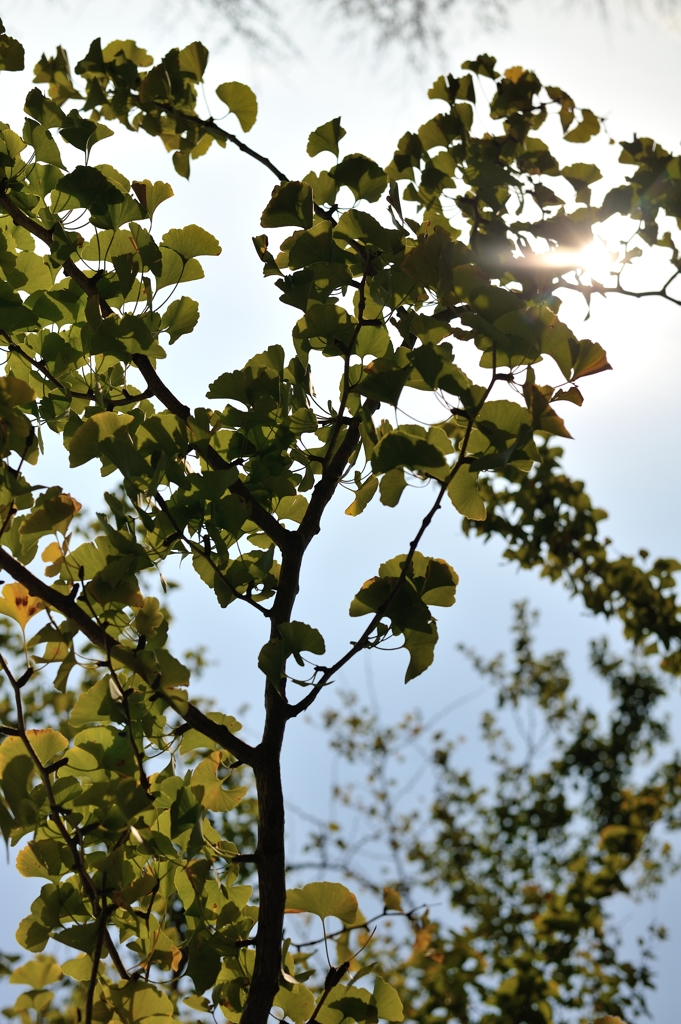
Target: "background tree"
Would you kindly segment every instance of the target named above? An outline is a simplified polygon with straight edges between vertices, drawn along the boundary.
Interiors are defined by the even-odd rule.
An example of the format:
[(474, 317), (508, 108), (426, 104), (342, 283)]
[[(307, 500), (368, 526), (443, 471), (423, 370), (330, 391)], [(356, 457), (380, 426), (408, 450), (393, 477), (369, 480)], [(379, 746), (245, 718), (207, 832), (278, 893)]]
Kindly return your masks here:
[[(609, 367), (601, 346), (577, 338), (558, 318), (560, 288), (627, 292), (622, 276), (637, 253), (634, 237), (656, 244), (658, 218), (678, 212), (678, 161), (646, 139), (621, 147), (634, 173), (599, 206), (590, 204), (598, 167), (581, 163), (561, 167), (538, 133), (554, 114), (568, 145), (586, 142), (601, 130), (598, 117), (520, 67), (500, 75), (487, 55), (466, 64), (463, 78), (439, 78), (430, 93), (446, 110), (401, 141), (388, 169), (359, 154), (338, 155), (344, 131), (338, 118), (310, 133), (308, 155), (332, 155), (331, 167), (290, 182), (271, 160), (196, 110), (208, 53), (199, 42), (171, 52), (158, 64), (129, 40), (102, 47), (98, 39), (76, 69), (84, 84), (74, 84), (64, 50), (38, 63), (21, 134), (4, 127), (2, 334), (7, 352), (2, 414), (5, 432), (1, 567), (15, 582), (5, 587), (3, 609), (21, 628), (21, 643), (2, 665), (13, 699), (0, 752), (4, 798), (3, 831), (13, 842), (34, 835), (17, 857), (20, 871), (48, 880), (18, 933), (23, 947), (40, 955), (50, 937), (83, 953), (62, 967), (76, 983), (67, 1012), (90, 1020), (163, 1018), (220, 1005), (230, 1019), (265, 1022), (274, 1003), (292, 1020), (402, 1019), (400, 996), (379, 974), (369, 991), (349, 955), (315, 983), (306, 956), (282, 944), (283, 911), (311, 913), (362, 930), (356, 898), (339, 883), (315, 883), (286, 893), (280, 754), (288, 721), (306, 711), (358, 652), (397, 642), (408, 653), (407, 681), (430, 666), (438, 632), (431, 608), (453, 604), (458, 579), (452, 566), (419, 550), (429, 525), (446, 500), (468, 523), (486, 520), (485, 496), (518, 514), (494, 518), (491, 529), (531, 532), (537, 557), (586, 594), (595, 570), (603, 609), (619, 611), (633, 640), (664, 649), (667, 670), (678, 668), (679, 633), (671, 563), (614, 562), (592, 528), (598, 517), (537, 441), (567, 431), (552, 402), (581, 402), (578, 380)], [(231, 144), (269, 168), (279, 180), (260, 222), (265, 229), (295, 228), (274, 258), (265, 235), (255, 238), (256, 254), (297, 316), (290, 361), (276, 344), (235, 372), (213, 366), (207, 398), (221, 404), (192, 410), (165, 385), (156, 368), (166, 349), (198, 325), (198, 304), (176, 289), (202, 275), (201, 258), (219, 253), (219, 241), (195, 224), (152, 238), (154, 212), (173, 192), (164, 182), (128, 181), (109, 164), (92, 165), (91, 151), (114, 122), (161, 137), (182, 176), (213, 142)], [(153, 591), (163, 585), (162, 562), (187, 557), (224, 609), (241, 600), (262, 620), (265, 729), (257, 746), (240, 739), (238, 721), (223, 711), (208, 713), (188, 697), (189, 669), (167, 649), (169, 618)], [(357, 517), (375, 496), (393, 508), (409, 485), (428, 488), (430, 505), (403, 553), (383, 564), (351, 600), (350, 616), (369, 618), (359, 635), (324, 664), (325, 642), (316, 627), (293, 618), (303, 561), (334, 495), (351, 490), (348, 514)], [(60, 488), (35, 484), (33, 468), (50, 445), (48, 430), (61, 437), (73, 469), (97, 459), (103, 475), (117, 474), (103, 510), (77, 547), (80, 503)], [(581, 269), (594, 224), (616, 214), (635, 217), (635, 235), (617, 256), (613, 285), (602, 287)], [(34, 987), (16, 1012), (43, 1011), (61, 969), (38, 955), (15, 976)], [(233, 837), (249, 837), (248, 819), (223, 822), (248, 792), (226, 780), (252, 769), (259, 803), (256, 850), (237, 850)], [(216, 93), (247, 132), (258, 112), (248, 86), (228, 81)], [(489, 115), (498, 134), (474, 132), (475, 74), (497, 81)], [(73, 673), (78, 700), (37, 708), (26, 687), (36, 674), (62, 695)], [(309, 378), (321, 355), (338, 363), (340, 391), (321, 398)], [(0, 52), (6, 70), (22, 69), (21, 44), (2, 34)], [(256, 864), (257, 902), (237, 878), (244, 861)], [(420, 397), (419, 422), (395, 416), (412, 390)], [(664, 297), (680, 272), (672, 234), (661, 235), (674, 266)], [(44, 610), (49, 622), (26, 638), (26, 626)], [(478, 356), (466, 374), (460, 365), (472, 341)], [(62, 144), (84, 154), (71, 171)], [(545, 355), (554, 361), (545, 379), (534, 373)], [(549, 525), (565, 544), (556, 561)]]
[[(497, 697), (497, 714), (483, 713), (480, 725), (488, 747), (492, 776), (481, 785), (468, 768), (465, 747), (448, 739), (440, 715), (426, 722), (417, 711), (398, 722), (385, 721), (385, 709), (361, 705), (350, 692), (322, 717), (345, 769), (336, 791), (336, 816), (313, 831), (297, 870), (335, 872), (385, 906), (389, 923), (371, 943), (370, 956), (400, 992), (407, 1018), (427, 1022), (443, 1019), (511, 1024), (592, 1019), (595, 1014), (620, 1015), (628, 1021), (645, 1019), (655, 941), (665, 934), (660, 924), (639, 938), (638, 957), (626, 953), (612, 917), (612, 897), (652, 895), (675, 862), (668, 837), (679, 826), (680, 768), (679, 754), (668, 750), (668, 725), (658, 708), (666, 690), (638, 653), (630, 664), (612, 655), (604, 641), (591, 645), (592, 668), (608, 687), (611, 708), (605, 716), (576, 698), (563, 651), (536, 657), (532, 633), (535, 617), (519, 604), (513, 627), (513, 663), (507, 668), (502, 655), (487, 661), (469, 651), (476, 671), (491, 682)], [(303, 935), (300, 949), (315, 948)]]
[[(296, 17), (303, 18), (307, 15), (319, 15), (321, 9), (327, 18), (355, 33), (368, 34), (378, 46), (388, 44), (407, 50), (415, 59), (422, 60), (433, 49), (443, 52), (443, 32), (472, 19), (486, 27), (506, 23), (513, 6), (506, 0), (323, 0), (323, 4), (313, 4), (308, 0), (297, 4)], [(279, 53), (294, 52), (296, 47), (295, 33), (288, 33), (280, 10), (266, 0), (203, 0), (203, 5), (215, 12), (236, 35), (256, 47)], [(678, 0), (631, 0), (626, 6), (629, 14), (675, 19), (678, 14)], [(605, 0), (572, 0), (572, 2), (555, 4), (556, 10), (579, 7), (588, 8), (594, 17), (609, 18), (618, 7)]]

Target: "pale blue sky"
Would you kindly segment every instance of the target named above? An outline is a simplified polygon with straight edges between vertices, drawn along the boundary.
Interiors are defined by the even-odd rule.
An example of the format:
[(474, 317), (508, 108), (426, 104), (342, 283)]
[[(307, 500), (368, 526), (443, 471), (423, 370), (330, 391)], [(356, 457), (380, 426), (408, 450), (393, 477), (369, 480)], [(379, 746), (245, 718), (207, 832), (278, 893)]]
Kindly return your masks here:
[[(200, 36), (213, 52), (208, 72), (211, 85), (234, 79), (250, 83), (259, 97), (260, 117), (248, 140), (294, 178), (310, 169), (304, 146), (310, 129), (341, 113), (350, 148), (387, 162), (399, 137), (433, 115), (426, 88), (441, 71), (456, 71), (461, 61), (485, 50), (498, 56), (501, 67), (521, 64), (572, 93), (577, 102), (609, 116), (612, 136), (651, 135), (678, 152), (681, 141), (678, 95), (681, 35), (670, 25), (615, 13), (609, 23), (587, 14), (587, 2), (575, 13), (560, 1), (528, 0), (516, 3), (507, 29), (482, 32), (467, 19), (448, 25), (443, 35), (446, 63), (429, 55), (422, 70), (409, 69), (399, 51), (374, 51), (316, 17), (302, 17), (311, 5), (290, 3), (283, 18), (301, 53), (279, 63), (239, 45), (220, 45), (225, 29), (213, 15), (186, 16), (146, 0), (112, 3), (23, 0), (2, 11), (7, 30), (25, 41), (29, 64), (62, 42), (74, 61), (85, 53), (91, 39), (133, 38), (155, 55)], [(594, 501), (611, 512), (608, 534), (624, 554), (645, 546), (655, 555), (681, 555), (678, 523), (681, 434), (678, 393), (681, 370), (681, 310), (660, 302), (596, 301), (590, 322), (578, 332), (604, 344), (615, 371), (586, 381), (584, 408), (568, 410), (574, 440), (566, 443), (568, 469), (586, 481)], [(98, 148), (98, 160), (112, 162), (131, 177), (171, 180), (177, 197), (161, 209), (163, 226), (197, 222), (219, 236), (224, 255), (205, 262), (207, 278), (188, 289), (201, 303), (202, 320), (196, 334), (177, 343), (163, 371), (165, 377), (187, 403), (202, 403), (208, 381), (271, 343), (288, 344), (296, 312), (280, 304), (271, 281), (263, 281), (250, 241), (274, 181), (267, 171), (231, 150), (214, 149), (193, 167), (191, 184), (179, 180), (159, 142), (121, 132)], [(404, 688), (401, 655), (374, 656), (372, 670), (379, 699), (395, 714), (417, 704), (429, 715), (475, 685), (469, 670), (453, 652), (461, 640), (491, 654), (506, 644), (511, 602), (527, 596), (542, 612), (541, 643), (568, 648), (575, 669), (583, 668), (586, 639), (606, 631), (616, 638), (617, 628), (589, 618), (560, 589), (502, 564), (500, 547), (467, 541), (451, 519), (441, 515), (423, 549), (449, 559), (462, 577), (457, 605), (440, 616), (441, 639), (433, 671)], [(359, 521), (342, 516), (342, 503), (318, 541), (306, 574), (299, 616), (322, 629), (330, 646), (342, 650), (353, 631), (345, 616), (350, 597), (382, 561), (404, 549), (419, 513), (417, 494), (391, 512), (372, 506)], [(255, 706), (249, 722), (255, 729), (261, 687), (253, 656), (264, 639), (245, 608), (221, 612), (203, 586), (191, 580), (173, 602), (179, 615), (177, 649), (205, 642), (215, 663), (202, 686), (229, 712), (245, 702)], [(326, 806), (330, 765), (322, 738), (298, 721), (292, 726), (284, 768), (292, 802), (314, 809)], [(676, 980), (681, 941), (679, 885), (671, 883), (662, 898), (660, 916), (672, 926), (671, 939), (661, 950), (659, 994), (651, 1000), (656, 1024), (675, 1024)], [(33, 883), (2, 867), (4, 914), (0, 927), (0, 948), (7, 949)], [(0, 76), (1, 119), (18, 116), (30, 76)], [(71, 492), (94, 508), (105, 485), (85, 466)], [(455, 734), (473, 729), (479, 706), (469, 705), (451, 722)], [(365, 667), (355, 663), (340, 684), (363, 689)], [(62, 484), (65, 462), (55, 456), (49, 472)], [(568, 319), (576, 331), (584, 311), (575, 304)], [(647, 921), (652, 910), (636, 911), (633, 924)], [(314, 786), (310, 788), (309, 756), (314, 757)]]

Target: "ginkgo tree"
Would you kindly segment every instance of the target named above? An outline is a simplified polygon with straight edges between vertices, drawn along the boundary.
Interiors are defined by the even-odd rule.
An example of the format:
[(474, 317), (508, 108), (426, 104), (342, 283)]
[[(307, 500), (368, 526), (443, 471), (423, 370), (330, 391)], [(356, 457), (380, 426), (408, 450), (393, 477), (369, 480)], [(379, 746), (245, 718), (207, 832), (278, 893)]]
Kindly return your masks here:
[[(67, 1005), (48, 1012), (83, 1021), (167, 1021), (215, 1011), (244, 1024), (265, 1024), (272, 1011), (293, 1021), (402, 1020), (400, 997), (370, 964), (332, 963), (324, 978), (286, 939), (285, 912), (305, 912), (359, 935), (365, 923), (354, 895), (339, 883), (321, 880), (287, 892), (281, 754), (288, 722), (307, 711), (360, 651), (403, 646), (407, 682), (430, 667), (438, 635), (434, 609), (453, 606), (458, 579), (454, 566), (428, 552), (427, 529), (439, 511), (481, 531), (507, 534), (512, 556), (567, 582), (593, 609), (619, 614), (632, 641), (660, 651), (669, 672), (681, 669), (681, 637), (673, 575), (678, 563), (614, 558), (597, 535), (598, 514), (544, 446), (550, 435), (568, 436), (557, 402), (582, 403), (579, 381), (609, 368), (605, 351), (560, 320), (560, 289), (622, 293), (637, 244), (666, 246), (673, 266), (659, 293), (671, 299), (681, 264), (671, 231), (681, 211), (680, 162), (646, 138), (621, 145), (627, 179), (594, 205), (589, 188), (601, 175), (593, 163), (560, 164), (540, 134), (555, 121), (567, 146), (586, 143), (602, 129), (598, 117), (521, 67), (500, 74), (488, 55), (466, 63), (462, 77), (440, 77), (429, 93), (440, 112), (401, 139), (387, 168), (357, 152), (340, 155), (345, 133), (338, 117), (311, 131), (306, 152), (328, 163), (297, 182), (196, 106), (209, 54), (199, 42), (171, 51), (158, 63), (133, 41), (95, 42), (72, 74), (65, 49), (38, 60), (22, 123), (0, 129), (0, 337), (6, 360), (1, 384), (0, 570), (9, 577), (0, 610), (20, 627), (0, 660), (7, 693), (0, 751), (0, 824), (22, 874), (46, 880), (17, 934), (32, 959), (17, 968), (15, 980), (30, 985), (13, 1012), (41, 1018), (49, 1010), (51, 982), (72, 978)], [(253, 258), (291, 312), (292, 336), (252, 356), (243, 368), (209, 366), (205, 406), (191, 408), (163, 382), (162, 360), (200, 322), (197, 301), (175, 290), (199, 279), (221, 243), (201, 226), (187, 225), (154, 237), (153, 213), (172, 198), (172, 186), (144, 178), (131, 182), (92, 152), (117, 126), (160, 137), (181, 176), (216, 142), (268, 167), (277, 180), (259, 225), (279, 238), (256, 234)], [(265, 634), (253, 673), (262, 680), (266, 719), (259, 743), (247, 743), (229, 709), (205, 710), (189, 688), (191, 669), (170, 652), (170, 614), (155, 594), (165, 563), (188, 562), (224, 610), (245, 603)], [(357, 518), (373, 499), (390, 511), (412, 485), (424, 489), (424, 514), (393, 559), (361, 568), (348, 616), (361, 620), (344, 648), (335, 635), (331, 651), (316, 626), (295, 618), (302, 566), (337, 498)], [(55, 439), (64, 443), (72, 469), (92, 462), (112, 481), (94, 523), (85, 522), (77, 496), (39, 480)], [(598, 224), (616, 215), (632, 218), (631, 240), (616, 255), (608, 285), (584, 275), (580, 253)], [(229, 81), (216, 92), (245, 134), (258, 114), (250, 87)], [(338, 368), (338, 390), (323, 396), (312, 388), (314, 369), (324, 356)], [(22, 44), (2, 33), (0, 60), (5, 71), (23, 70)], [(247, 797), (246, 771), (252, 771), (257, 797), (257, 837), (239, 808)], [(488, 111), (476, 106), (476, 75), (496, 83)], [(43, 953), (51, 939), (75, 954), (58, 964)], [(416, 392), (420, 420), (396, 414)], [(253, 865), (257, 889), (242, 884), (240, 865)]]

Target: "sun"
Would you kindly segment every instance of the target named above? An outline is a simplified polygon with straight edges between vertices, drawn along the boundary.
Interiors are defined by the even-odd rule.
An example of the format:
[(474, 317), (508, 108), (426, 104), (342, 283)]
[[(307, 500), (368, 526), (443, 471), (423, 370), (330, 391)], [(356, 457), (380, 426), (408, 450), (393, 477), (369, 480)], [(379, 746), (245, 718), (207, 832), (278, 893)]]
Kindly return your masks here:
[(576, 269), (581, 269), (594, 281), (601, 282), (613, 272), (612, 268), (617, 256), (609, 251), (602, 239), (595, 239), (582, 249), (578, 251), (577, 256), (578, 261)]

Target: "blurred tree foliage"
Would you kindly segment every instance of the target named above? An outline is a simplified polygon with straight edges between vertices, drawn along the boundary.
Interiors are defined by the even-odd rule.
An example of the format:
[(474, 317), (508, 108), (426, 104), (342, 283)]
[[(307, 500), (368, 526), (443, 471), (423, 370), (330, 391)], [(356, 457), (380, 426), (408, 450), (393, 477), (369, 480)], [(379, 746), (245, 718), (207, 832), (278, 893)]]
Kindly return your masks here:
[[(490, 763), (482, 784), (465, 766), (466, 748), (448, 739), (439, 714), (426, 724), (418, 712), (386, 725), (384, 709), (360, 705), (356, 694), (345, 693), (340, 707), (323, 715), (333, 745), (346, 769), (346, 781), (336, 784), (336, 818), (315, 828), (298, 869), (334, 871), (371, 894), (394, 919), (371, 944), (371, 957), (401, 994), (407, 1019), (430, 1023), (441, 1020), (510, 1024), (587, 1020), (601, 1013), (645, 1020), (655, 942), (666, 934), (660, 924), (638, 939), (638, 955), (624, 954), (615, 918), (623, 915), (621, 900), (654, 896), (664, 878), (679, 866), (669, 841), (681, 824), (681, 759), (669, 746), (668, 722), (659, 707), (667, 690), (639, 654), (627, 662), (613, 655), (604, 641), (591, 645), (591, 669), (605, 686), (598, 699), (609, 706), (604, 714), (576, 697), (563, 651), (537, 657), (532, 636), (533, 616), (520, 604), (516, 609), (512, 663), (508, 667), (502, 655), (487, 661), (467, 651), (477, 673), (492, 685), (498, 713), (483, 713), (480, 724)], [(410, 910), (406, 923), (399, 911)]]
[[(467, 27), (477, 22), (480, 27), (492, 29), (507, 26), (513, 7), (511, 0), (295, 0), (293, 21), (311, 15), (329, 19), (337, 26), (371, 39), (377, 45), (391, 44), (404, 48), (415, 58), (422, 60), (428, 52), (434, 50), (441, 55), (449, 35), (457, 25)], [(234, 33), (256, 47), (282, 53), (296, 49), (296, 31), (287, 28), (288, 20), (277, 6), (266, 0), (198, 0), (199, 6), (213, 10)], [(673, 22), (679, 11), (679, 0), (624, 0), (616, 4), (609, 0), (551, 0), (557, 16), (577, 9), (597, 18), (609, 19), (623, 14), (651, 19), (661, 19)]]

